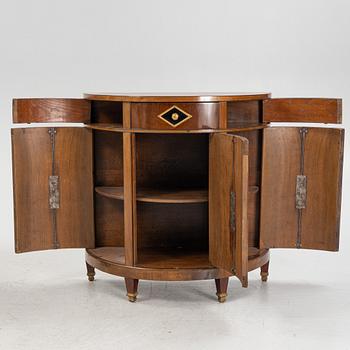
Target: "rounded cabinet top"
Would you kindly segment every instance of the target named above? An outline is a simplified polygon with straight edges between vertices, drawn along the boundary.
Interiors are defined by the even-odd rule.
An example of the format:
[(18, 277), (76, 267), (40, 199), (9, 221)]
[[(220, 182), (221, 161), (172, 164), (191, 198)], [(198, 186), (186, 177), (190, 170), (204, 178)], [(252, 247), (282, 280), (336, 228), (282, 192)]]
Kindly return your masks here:
[(270, 93), (240, 93), (235, 93), (85, 93), (83, 98), (90, 100), (108, 101), (131, 102), (214, 102), (237, 101), (262, 100), (270, 98)]

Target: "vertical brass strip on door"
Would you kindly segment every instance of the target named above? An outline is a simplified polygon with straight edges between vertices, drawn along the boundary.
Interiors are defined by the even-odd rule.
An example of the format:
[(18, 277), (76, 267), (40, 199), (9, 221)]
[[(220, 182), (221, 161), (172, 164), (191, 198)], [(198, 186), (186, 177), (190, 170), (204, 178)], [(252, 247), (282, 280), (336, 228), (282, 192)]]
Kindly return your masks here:
[(304, 169), (305, 147), (305, 139), (308, 132), (308, 128), (299, 128), (300, 136), (300, 146), (301, 150), (300, 155), (300, 174), (296, 176), (296, 198), (297, 220), (298, 222), (297, 227), (296, 248), (302, 248), (301, 240), (302, 228), (302, 209), (306, 207), (306, 198), (307, 192), (306, 186), (307, 182), (307, 178), (304, 174)]
[(49, 128), (48, 132), (49, 134), (51, 144), (52, 166), (52, 171), (51, 169), (52, 174), (49, 178), (49, 207), (51, 212), (52, 222), (52, 240), (53, 244), (52, 249), (59, 249), (59, 245), (57, 231), (57, 210), (59, 207), (59, 178), (56, 174), (55, 157), (55, 152), (56, 134), (57, 132), (55, 128)]

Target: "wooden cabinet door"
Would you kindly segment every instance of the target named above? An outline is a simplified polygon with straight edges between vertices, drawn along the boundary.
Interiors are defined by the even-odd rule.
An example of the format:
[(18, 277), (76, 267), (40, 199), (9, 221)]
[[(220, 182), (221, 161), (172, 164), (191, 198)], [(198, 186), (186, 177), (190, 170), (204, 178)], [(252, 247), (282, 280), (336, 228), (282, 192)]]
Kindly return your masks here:
[(319, 128), (271, 127), (264, 130), (263, 139), (263, 153), (260, 232), (260, 248), (304, 248), (334, 251), (339, 250), (339, 232), (343, 149), (344, 129)]
[(14, 196), (15, 239), (15, 249), (17, 253), (38, 250), (64, 248), (94, 248), (93, 195), (92, 166), (92, 130), (76, 127), (61, 128), (20, 128), (12, 129), (13, 170)]
[(225, 270), (235, 275), (240, 279), (242, 286), (246, 287), (248, 283), (248, 233), (247, 210), (248, 182), (248, 140), (242, 137), (226, 134), (214, 134), (210, 136), (209, 159), (209, 254), (210, 262), (215, 266)]
[(273, 99), (268, 99), (263, 101), (263, 122), (299, 122), (332, 123), (342, 123), (342, 99), (316, 98), (275, 98)]
[(31, 123), (40, 122), (44, 123), (51, 122), (61, 122), (90, 123), (90, 118), (91, 102), (85, 99), (59, 98), (25, 98), (21, 99), (13, 99), (13, 123)]

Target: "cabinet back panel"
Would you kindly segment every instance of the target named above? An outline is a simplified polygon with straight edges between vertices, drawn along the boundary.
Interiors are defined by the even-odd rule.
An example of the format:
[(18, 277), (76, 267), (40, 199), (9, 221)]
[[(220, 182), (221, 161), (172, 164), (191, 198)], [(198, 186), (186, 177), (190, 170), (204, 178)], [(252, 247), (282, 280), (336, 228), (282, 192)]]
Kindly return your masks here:
[(136, 165), (137, 181), (137, 186), (141, 187), (190, 188), (207, 188), (208, 184), (208, 135), (188, 135), (142, 134), (136, 136), (136, 147), (137, 161)]
[(123, 186), (123, 145), (122, 134), (109, 132), (94, 131), (94, 164), (95, 186)]
[(123, 201), (107, 198), (101, 196), (95, 193), (95, 236), (96, 247), (109, 246), (124, 246), (124, 208)]
[[(109, 132), (94, 131), (94, 186), (109, 186), (113, 187), (118, 186), (123, 186), (123, 143), (122, 134)], [(95, 192), (95, 232), (96, 246), (124, 246), (124, 205), (123, 201), (103, 197)]]
[(122, 102), (98, 101), (91, 101), (91, 123), (115, 123), (122, 124), (123, 120), (122, 109)]
[(208, 207), (207, 203), (195, 204), (165, 204), (137, 203), (137, 216), (138, 248), (144, 248), (155, 247), (164, 248), (179, 247), (190, 248), (207, 249), (208, 245)]
[(253, 247), (257, 248), (259, 245), (259, 234), (260, 212), (260, 191), (256, 191), (258, 192), (249, 192), (248, 195), (248, 241), (249, 247)]

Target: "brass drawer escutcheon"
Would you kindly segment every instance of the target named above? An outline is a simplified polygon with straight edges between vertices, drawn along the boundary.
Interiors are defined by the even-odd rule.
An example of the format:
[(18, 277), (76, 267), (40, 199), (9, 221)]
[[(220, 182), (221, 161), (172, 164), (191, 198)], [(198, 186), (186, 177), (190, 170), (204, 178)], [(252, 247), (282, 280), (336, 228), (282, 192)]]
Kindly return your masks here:
[(174, 105), (157, 116), (161, 119), (168, 124), (175, 128), (191, 118), (193, 116), (186, 112), (175, 105)]

